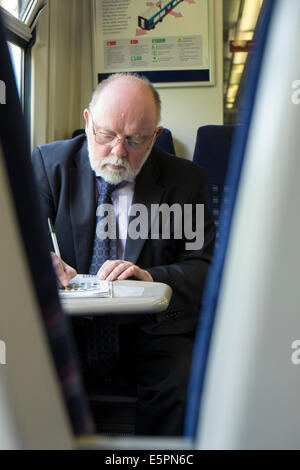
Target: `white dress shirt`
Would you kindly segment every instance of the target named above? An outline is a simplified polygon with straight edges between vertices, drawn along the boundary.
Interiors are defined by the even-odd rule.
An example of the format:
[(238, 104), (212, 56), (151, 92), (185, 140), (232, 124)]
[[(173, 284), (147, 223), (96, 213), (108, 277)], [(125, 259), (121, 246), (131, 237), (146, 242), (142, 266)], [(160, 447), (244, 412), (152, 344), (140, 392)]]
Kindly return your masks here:
[(116, 218), (117, 231), (118, 243), (118, 255), (119, 259), (124, 259), (125, 248), (127, 236), (128, 224), (129, 213), (132, 202), (135, 184), (135, 180), (134, 178), (130, 180), (126, 180), (126, 184), (125, 184), (118, 188), (112, 193), (111, 197), (114, 207), (115, 214)]

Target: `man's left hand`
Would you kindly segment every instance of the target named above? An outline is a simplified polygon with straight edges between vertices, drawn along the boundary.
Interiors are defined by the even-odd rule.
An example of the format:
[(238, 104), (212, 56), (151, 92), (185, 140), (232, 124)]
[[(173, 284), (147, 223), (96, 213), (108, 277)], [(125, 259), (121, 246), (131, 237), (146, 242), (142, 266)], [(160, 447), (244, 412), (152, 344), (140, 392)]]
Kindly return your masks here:
[(97, 274), (100, 280), (114, 281), (115, 280), (125, 280), (129, 278), (133, 278), (142, 281), (153, 282), (153, 279), (151, 275), (148, 271), (144, 270), (139, 267), (128, 261), (122, 260), (107, 260), (100, 268)]

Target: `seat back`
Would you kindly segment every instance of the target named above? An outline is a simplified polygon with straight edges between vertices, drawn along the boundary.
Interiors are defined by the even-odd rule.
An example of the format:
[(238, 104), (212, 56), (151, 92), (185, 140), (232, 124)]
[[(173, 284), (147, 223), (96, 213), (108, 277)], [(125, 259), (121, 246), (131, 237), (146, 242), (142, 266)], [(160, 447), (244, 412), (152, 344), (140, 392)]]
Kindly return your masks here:
[(161, 134), (160, 133), (156, 139), (154, 146), (158, 147), (162, 149), (171, 154), (175, 154), (175, 150), (173, 140), (172, 133), (168, 128), (164, 128)]
[[(37, 187), (31, 163), (29, 145), (3, 26), (0, 12), (0, 49), (1, 79), (6, 85), (6, 103), (0, 105), (0, 150), (2, 203), (1, 214), (7, 214), (7, 219), (1, 222), (1, 262), (2, 268), (1, 283), (5, 293), (1, 298), (0, 331), (7, 343), (8, 361), (7, 373), (0, 376), (0, 387), (6, 388), (10, 402), (0, 404), (12, 410), (23, 448), (41, 447), (51, 445), (63, 446), (67, 441), (70, 445), (71, 433), (67, 434), (67, 423), (63, 424), (63, 414), (57, 414), (58, 403), (61, 409), (63, 400), (69, 414), (72, 431), (76, 434), (88, 433), (94, 429), (84, 394), (73, 341), (66, 318), (62, 311), (57, 292), (56, 280), (47, 246), (47, 235), (42, 223), (42, 214)], [(9, 298), (9, 285), (17, 286)], [(49, 362), (48, 349), (52, 352), (53, 364)], [(54, 377), (62, 387), (60, 391), (57, 386)], [(1, 426), (6, 427), (0, 420), (0, 436)], [(22, 407), (18, 399), (23, 400)]]
[(206, 175), (206, 181), (207, 203), (213, 215), (217, 230), (217, 239), (219, 235), (218, 227), (221, 205), (222, 201), (226, 203), (226, 194), (229, 188), (225, 183), (232, 142), (235, 126), (207, 125), (198, 128), (193, 158), (193, 161), (203, 167), (204, 167)]
[[(197, 449), (298, 449), (300, 440), (300, 429), (298, 416), (300, 379), (298, 362), (299, 352), (293, 357), (294, 342), (300, 330), (299, 305), (299, 268), (300, 264), (299, 237), (300, 226), (298, 212), (300, 193), (297, 182), (299, 173), (299, 139), (300, 113), (291, 98), (291, 87), (300, 65), (299, 55), (294, 55), (293, 44), (299, 43), (300, 35), (299, 25), (300, 7), (298, 0), (285, 1), (264, 0), (259, 26), (255, 39), (256, 49), (250, 60), (240, 122), (244, 124), (238, 129), (234, 139), (226, 183), (230, 186), (228, 212), (220, 221), (220, 246), (216, 252), (206, 287), (202, 312), (196, 339), (185, 433), (189, 436), (197, 434)], [(274, 87), (274, 75), (278, 69), (278, 49), (283, 51), (280, 73)], [(289, 34), (282, 45), (282, 37), (288, 28)]]
[(74, 130), (74, 132), (72, 134), (72, 138), (74, 138), (85, 133), (85, 129), (83, 127), (82, 129), (78, 129)]
[[(203, 399), (205, 376), (209, 372), (208, 360), (215, 323), (224, 268), (231, 231), (231, 227), (244, 160), (244, 156), (247, 145), (249, 130), (265, 49), (265, 45), (271, 21), (273, 10), (272, 0), (265, 0), (261, 14), (262, 23), (258, 24), (255, 38), (258, 42), (259, 47), (248, 59), (249, 64), (247, 80), (252, 84), (245, 87), (244, 106), (241, 112), (243, 125), (237, 131), (232, 142), (233, 146), (227, 172), (227, 163), (226, 167), (226, 186), (231, 185), (231, 190), (228, 194), (228, 212), (225, 217), (222, 213), (219, 236), (219, 249), (215, 250), (213, 262), (207, 280), (203, 300), (203, 306), (196, 336), (188, 398), (184, 435), (195, 438), (201, 422), (201, 412), (204, 408)], [(198, 163), (203, 163), (203, 157), (200, 161), (200, 152), (197, 152)], [(225, 180), (224, 175), (221, 180)]]

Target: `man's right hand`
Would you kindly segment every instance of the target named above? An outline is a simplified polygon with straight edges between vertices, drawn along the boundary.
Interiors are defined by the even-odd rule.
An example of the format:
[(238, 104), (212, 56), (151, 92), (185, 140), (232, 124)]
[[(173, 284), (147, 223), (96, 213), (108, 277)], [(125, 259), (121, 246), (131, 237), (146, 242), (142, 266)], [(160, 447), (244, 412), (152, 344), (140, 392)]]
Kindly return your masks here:
[(58, 286), (59, 287), (66, 287), (69, 283), (70, 280), (77, 275), (77, 271), (66, 263), (53, 252), (50, 252), (52, 260), (52, 262), (56, 275)]

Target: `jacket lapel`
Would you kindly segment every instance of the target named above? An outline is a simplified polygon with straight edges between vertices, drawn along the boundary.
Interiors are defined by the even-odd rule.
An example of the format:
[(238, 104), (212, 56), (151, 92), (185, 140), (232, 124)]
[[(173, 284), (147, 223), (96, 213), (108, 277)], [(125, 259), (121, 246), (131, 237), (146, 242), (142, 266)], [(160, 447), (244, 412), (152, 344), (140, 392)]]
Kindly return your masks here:
[[(159, 175), (159, 171), (151, 154), (143, 167), (140, 173), (136, 179), (135, 187), (132, 204), (143, 204), (147, 211), (148, 223), (148, 232), (150, 232), (151, 222), (151, 206), (160, 203), (165, 188), (158, 183)], [(146, 240), (141, 238), (133, 239), (127, 236), (124, 259), (136, 264), (142, 249)], [(132, 218), (130, 216), (129, 221), (129, 225)], [(152, 208), (152, 219), (154, 214)]]
[(79, 273), (87, 273), (89, 269), (89, 263), (91, 256), (95, 227), (96, 198), (95, 193), (95, 180), (94, 173), (91, 169), (88, 157), (86, 142), (76, 156), (78, 159), (78, 166), (70, 169), (70, 210), (73, 238), (76, 262), (77, 269)]

